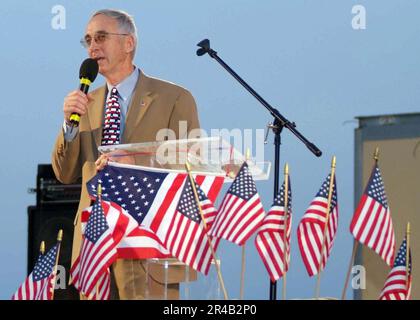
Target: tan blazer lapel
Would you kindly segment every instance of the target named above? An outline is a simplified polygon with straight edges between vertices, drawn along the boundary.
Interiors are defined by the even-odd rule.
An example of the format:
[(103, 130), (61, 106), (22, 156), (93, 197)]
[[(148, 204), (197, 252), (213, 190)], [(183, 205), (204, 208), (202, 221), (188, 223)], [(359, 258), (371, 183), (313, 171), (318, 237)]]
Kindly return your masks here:
[(126, 143), (130, 142), (130, 139), (135, 130), (139, 125), (141, 121), (152, 102), (157, 96), (157, 94), (150, 91), (149, 84), (149, 79), (140, 70), (140, 75), (135, 89), (134, 94), (131, 100), (128, 112), (126, 118), (125, 130), (124, 131), (122, 143)]
[(91, 129), (93, 135), (97, 146), (101, 146), (102, 134), (102, 130), (104, 115), (104, 110), (106, 95), (106, 85), (99, 88), (93, 93), (92, 97), (94, 100), (88, 108), (88, 112), (87, 114), (89, 121)]

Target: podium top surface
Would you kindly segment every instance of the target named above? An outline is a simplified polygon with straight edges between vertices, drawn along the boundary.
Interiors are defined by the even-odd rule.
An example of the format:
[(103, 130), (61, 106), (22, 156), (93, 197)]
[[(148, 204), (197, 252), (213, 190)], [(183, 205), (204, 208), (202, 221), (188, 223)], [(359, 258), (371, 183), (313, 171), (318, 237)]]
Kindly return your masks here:
[[(98, 148), (99, 152), (109, 156), (109, 161), (137, 166), (161, 169), (181, 171), (185, 172), (185, 165), (188, 160), (192, 173), (213, 174), (211, 175), (225, 176), (227, 182), (232, 180), (236, 175), (246, 158), (242, 153), (225, 140), (220, 137), (205, 138), (162, 141), (104, 146)], [(262, 162), (256, 163), (251, 159), (247, 159), (248, 166), (252, 175), (255, 180), (268, 180), (271, 162)]]

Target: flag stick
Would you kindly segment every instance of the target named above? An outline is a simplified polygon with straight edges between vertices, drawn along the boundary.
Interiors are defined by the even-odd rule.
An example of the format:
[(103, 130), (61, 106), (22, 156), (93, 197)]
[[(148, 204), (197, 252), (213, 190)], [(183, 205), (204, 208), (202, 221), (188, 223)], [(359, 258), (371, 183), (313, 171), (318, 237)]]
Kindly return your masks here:
[(411, 234), (410, 222), (407, 223), (406, 232), (406, 295), (405, 300), (408, 300), (409, 296), (409, 286), (410, 266), (410, 253), (410, 232)]
[(75, 217), (74, 220), (73, 225), (76, 226), (79, 216), (79, 212), (77, 212)]
[(323, 258), (323, 253), (325, 248), (326, 242), (326, 237), (328, 228), (330, 213), (331, 203), (333, 190), (335, 173), (336, 165), (336, 158), (334, 155), (332, 159), (331, 169), (331, 173), (329, 186), (329, 190), (327, 207), (326, 218), (326, 222), (324, 227), (322, 244), (320, 254), (319, 264), (317, 278), (317, 283), (315, 293), (315, 299), (319, 299), (320, 289), (320, 283), (322, 266)]
[(54, 293), (56, 284), (57, 274), (57, 269), (60, 252), (61, 244), (63, 237), (63, 231), (61, 228), (58, 233), (57, 240), (58, 244), (57, 245), (57, 252), (55, 264), (53, 271), (54, 273), (52, 290), (52, 300), (54, 300)]
[(191, 174), (191, 170), (190, 165), (187, 160), (185, 165), (188, 175), (193, 191), (195, 198), (204, 227), (207, 239), (211, 252), (212, 258), (214, 259), (220, 285), (221, 285), (225, 300), (228, 300), (228, 296), (225, 287), (218, 260), (215, 253), (213, 246), (213, 245), (207, 232), (207, 226), (202, 210), (197, 192), (194, 179), (193, 178)]
[(245, 249), (246, 243), (244, 243), (242, 247), (242, 261), (241, 274), (240, 291), (240, 300), (243, 300), (244, 292), (244, 287), (245, 269)]
[(289, 168), (288, 163), (285, 164), (284, 173), (284, 181), (285, 185), (284, 194), (285, 192), (284, 199), (284, 210), (285, 214), (284, 223), (284, 232), (283, 236), (284, 252), (283, 256), (284, 258), (284, 270), (283, 279), (282, 296), (282, 300), (286, 300), (286, 282), (287, 266), (289, 258), (287, 253), (288, 251), (288, 245), (287, 238), (289, 215), (288, 208), (289, 202), (288, 204), (289, 180), (288, 178), (289, 174)]
[[(344, 300), (346, 296), (346, 293), (348, 286), (351, 273), (354, 262), (358, 247), (358, 242), (355, 238), (354, 240), (352, 254), (349, 264), (348, 271), (345, 280), (345, 282), (342, 293), (341, 300)], [(374, 158), (374, 166), (376, 166), (378, 162), (379, 158), (379, 147), (376, 147), (373, 158)]]
[[(242, 249), (241, 270), (240, 291), (240, 300), (243, 300), (244, 290), (245, 272), (245, 242), (243, 246), (242, 245)], [(247, 148), (245, 157), (245, 161), (248, 161), (250, 158), (250, 148)], [(232, 175), (231, 176), (233, 179)]]
[(352, 254), (348, 268), (348, 271), (346, 275), (345, 282), (342, 293), (341, 300), (345, 300), (347, 288), (348, 288), (348, 284), (350, 279), (351, 272), (353, 267), (354, 261), (358, 246), (358, 242), (355, 238), (353, 244)]

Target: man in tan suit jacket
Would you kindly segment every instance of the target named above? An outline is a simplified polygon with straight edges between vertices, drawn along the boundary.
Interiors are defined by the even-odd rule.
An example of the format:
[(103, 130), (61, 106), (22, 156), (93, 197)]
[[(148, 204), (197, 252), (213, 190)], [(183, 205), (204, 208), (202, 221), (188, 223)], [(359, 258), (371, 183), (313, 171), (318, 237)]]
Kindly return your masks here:
[[(99, 157), (98, 148), (101, 144), (106, 99), (110, 88), (115, 87), (120, 91), (121, 85), (130, 88), (130, 80), (133, 88), (127, 91), (126, 96), (120, 97), (120, 101), (127, 104), (127, 110), (122, 112), (123, 131), (119, 143), (135, 143), (155, 141), (158, 131), (166, 128), (174, 131), (177, 139), (186, 138), (185, 134), (199, 127), (196, 105), (193, 97), (186, 89), (171, 83), (147, 76), (133, 65), (133, 60), (137, 43), (136, 27), (131, 16), (124, 12), (112, 10), (101, 10), (92, 15), (86, 29), (86, 35), (82, 41), (87, 49), (89, 57), (98, 60), (99, 72), (107, 80), (105, 85), (86, 95), (79, 90), (73, 91), (65, 97), (63, 109), (65, 122), (57, 137), (52, 156), (52, 165), (57, 178), (63, 183), (73, 183), (82, 176), (82, 192), (78, 210), (78, 217), (74, 232), (72, 262), (76, 259), (80, 251), (81, 237), (80, 212), (91, 204), (85, 183), (92, 178), (102, 166), (99, 161), (95, 164)], [(163, 296), (163, 275), (159, 270), (147, 272), (152, 277), (146, 279), (144, 260), (118, 260), (112, 267), (116, 285), (120, 299), (145, 299), (146, 283), (154, 298)], [(183, 273), (181, 269), (169, 274), (168, 298), (178, 298), (178, 285)], [(73, 112), (81, 115), (80, 126), (70, 133), (69, 118)], [(187, 122), (187, 132), (180, 136), (179, 129), (179, 121)]]

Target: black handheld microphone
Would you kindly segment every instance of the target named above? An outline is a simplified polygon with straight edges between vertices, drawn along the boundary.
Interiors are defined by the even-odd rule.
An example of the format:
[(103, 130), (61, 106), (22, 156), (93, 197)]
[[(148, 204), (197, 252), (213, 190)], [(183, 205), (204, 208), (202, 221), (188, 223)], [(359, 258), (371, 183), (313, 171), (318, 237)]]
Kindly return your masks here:
[[(86, 94), (87, 94), (90, 86), (92, 82), (96, 79), (99, 69), (98, 64), (96, 60), (91, 58), (87, 58), (82, 63), (79, 71), (80, 87), (79, 89)], [(70, 117), (71, 128), (78, 126), (80, 121), (80, 115), (76, 113), (72, 113)]]

